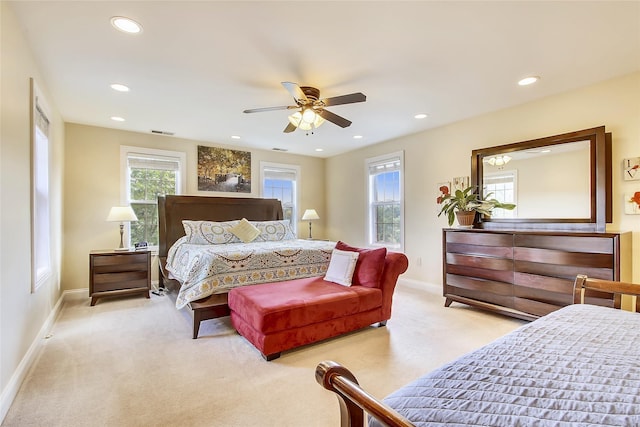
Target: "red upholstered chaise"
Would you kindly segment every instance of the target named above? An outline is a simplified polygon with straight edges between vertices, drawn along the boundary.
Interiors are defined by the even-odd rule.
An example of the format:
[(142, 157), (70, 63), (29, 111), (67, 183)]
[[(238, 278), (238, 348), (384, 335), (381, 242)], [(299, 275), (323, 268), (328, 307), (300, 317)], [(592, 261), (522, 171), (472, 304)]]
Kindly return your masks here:
[(391, 315), (392, 297), (399, 275), (406, 271), (409, 262), (404, 254), (388, 252), (384, 249), (368, 250), (353, 248), (339, 242), (336, 248), (358, 251), (360, 254), (351, 286), (345, 286), (316, 277), (236, 288), (229, 291), (228, 300), (232, 323), (236, 330), (259, 350), (266, 360), (272, 360), (280, 356), (280, 352), (363, 328), (376, 323), (384, 326)]

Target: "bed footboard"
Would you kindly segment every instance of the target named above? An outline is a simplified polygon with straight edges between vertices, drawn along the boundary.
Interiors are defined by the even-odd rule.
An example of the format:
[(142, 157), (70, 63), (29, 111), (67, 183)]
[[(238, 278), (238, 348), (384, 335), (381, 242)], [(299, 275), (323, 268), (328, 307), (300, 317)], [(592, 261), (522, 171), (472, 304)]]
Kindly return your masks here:
[(359, 385), (355, 377), (348, 369), (333, 361), (322, 361), (316, 368), (315, 375), (316, 381), (326, 389), (333, 392), (337, 395), (340, 407), (341, 427), (365, 427), (366, 419), (365, 412), (381, 422), (391, 427), (415, 427), (412, 423), (389, 407), (362, 389)]

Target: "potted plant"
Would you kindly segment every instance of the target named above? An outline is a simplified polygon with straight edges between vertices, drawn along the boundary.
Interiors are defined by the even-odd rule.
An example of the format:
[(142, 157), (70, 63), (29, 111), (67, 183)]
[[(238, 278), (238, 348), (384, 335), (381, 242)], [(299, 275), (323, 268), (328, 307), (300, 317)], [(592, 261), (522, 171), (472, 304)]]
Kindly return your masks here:
[(498, 208), (511, 210), (515, 208), (515, 204), (503, 203), (494, 198), (489, 198), (493, 193), (487, 194), (484, 198), (475, 192), (475, 188), (472, 186), (450, 193), (447, 186), (439, 187), (442, 195), (438, 197), (437, 203), (443, 205), (438, 215), (446, 214), (449, 226), (452, 226), (456, 217), (460, 226), (466, 227), (470, 227), (474, 224), (476, 213), (479, 213), (483, 215), (490, 216), (493, 210)]

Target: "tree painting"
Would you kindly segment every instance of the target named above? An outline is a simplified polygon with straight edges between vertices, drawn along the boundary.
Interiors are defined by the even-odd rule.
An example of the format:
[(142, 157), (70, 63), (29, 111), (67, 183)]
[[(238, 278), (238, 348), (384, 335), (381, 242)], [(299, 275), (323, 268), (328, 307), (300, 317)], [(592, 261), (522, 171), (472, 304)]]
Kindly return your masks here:
[(198, 167), (197, 171), (198, 183), (198, 191), (236, 192), (247, 193), (251, 193), (251, 153), (249, 152), (214, 147), (198, 146)]

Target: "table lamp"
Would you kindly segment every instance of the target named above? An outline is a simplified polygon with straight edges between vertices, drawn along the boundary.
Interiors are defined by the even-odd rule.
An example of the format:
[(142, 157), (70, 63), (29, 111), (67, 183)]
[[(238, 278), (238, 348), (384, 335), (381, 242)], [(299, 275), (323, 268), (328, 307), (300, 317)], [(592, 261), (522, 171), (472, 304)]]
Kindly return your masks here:
[(320, 218), (319, 217), (315, 209), (306, 209), (302, 217), (302, 220), (308, 220), (309, 222), (309, 239), (312, 239), (312, 220), (316, 220)]
[(115, 250), (127, 250), (129, 249), (124, 247), (123, 242), (124, 222), (138, 221), (136, 214), (130, 206), (123, 207), (112, 207), (107, 217), (106, 221), (113, 222), (120, 222), (120, 246)]

